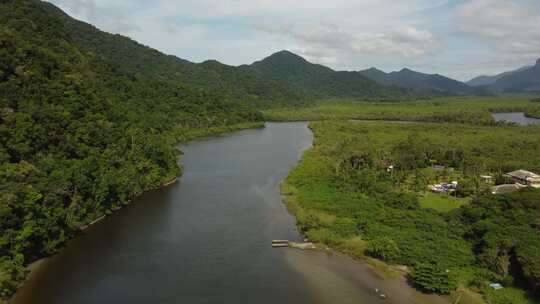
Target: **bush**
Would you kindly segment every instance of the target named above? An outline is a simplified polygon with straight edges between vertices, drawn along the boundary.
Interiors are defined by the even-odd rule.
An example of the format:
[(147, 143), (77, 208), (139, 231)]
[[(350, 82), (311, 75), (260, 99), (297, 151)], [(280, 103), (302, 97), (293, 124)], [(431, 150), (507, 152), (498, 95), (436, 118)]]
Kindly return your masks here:
[(26, 270), (23, 265), (23, 259), (22, 255), (18, 255), (13, 259), (9, 259), (8, 257), (4, 257), (0, 258), (0, 304), (2, 299), (6, 299), (15, 293), (20, 282), (25, 278), (26, 274)]
[(369, 241), (367, 245), (366, 252), (369, 255), (387, 262), (394, 262), (398, 260), (399, 256), (399, 249), (395, 241), (387, 237), (382, 237)]
[(331, 227), (331, 231), (337, 235), (341, 237), (349, 237), (357, 234), (358, 230), (357, 227), (357, 223), (353, 219), (345, 218), (338, 218), (335, 222)]
[(494, 290), (490, 288), (485, 289), (485, 296), (489, 303), (496, 304), (532, 304), (537, 303), (533, 298), (529, 296), (522, 290), (515, 288), (509, 288), (505, 287), (505, 288), (498, 290)]
[(438, 265), (430, 263), (419, 263), (413, 267), (413, 272), (412, 270), (411, 277), (414, 284), (421, 289), (428, 292), (433, 292), (443, 294), (448, 294), (454, 291), (457, 287), (457, 283), (454, 278), (451, 277), (449, 270), (445, 270), (439, 267)]

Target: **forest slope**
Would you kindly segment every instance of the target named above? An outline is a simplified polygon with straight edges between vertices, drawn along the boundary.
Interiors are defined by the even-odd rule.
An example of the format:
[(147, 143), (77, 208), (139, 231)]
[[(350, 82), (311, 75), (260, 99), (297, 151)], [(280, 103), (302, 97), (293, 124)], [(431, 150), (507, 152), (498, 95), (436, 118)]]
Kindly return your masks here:
[(357, 72), (335, 71), (327, 67), (318, 64), (314, 64), (299, 56), (288, 51), (281, 51), (270, 56), (249, 66), (244, 67), (254, 70), (271, 79), (290, 86), (296, 90), (315, 99), (320, 99), (336, 97), (337, 98), (348, 98), (346, 97), (368, 100), (395, 100), (406, 99), (418, 96), (408, 89), (395, 87), (386, 87), (381, 85)]
[[(84, 225), (126, 203), (145, 190), (157, 187), (181, 173), (177, 163), (178, 154), (174, 146), (177, 141), (190, 136), (191, 130), (227, 129), (234, 124), (260, 121), (261, 115), (248, 105), (234, 101), (226, 91), (205, 91), (147, 73), (137, 73), (129, 69), (138, 58), (125, 57), (124, 61), (113, 63), (82, 46), (66, 16), (49, 4), (36, 0), (0, 1), (0, 298), (9, 298), (25, 276), (25, 265), (44, 256), (53, 254)], [(125, 43), (126, 53), (133, 49), (125, 38), (102, 34), (108, 39), (119, 40), (118, 45)]]

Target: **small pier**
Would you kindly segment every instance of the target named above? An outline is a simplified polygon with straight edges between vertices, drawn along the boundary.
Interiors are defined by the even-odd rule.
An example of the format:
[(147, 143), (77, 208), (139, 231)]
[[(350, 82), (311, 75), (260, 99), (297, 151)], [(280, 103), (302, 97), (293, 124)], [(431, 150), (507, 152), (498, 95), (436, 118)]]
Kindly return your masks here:
[(272, 247), (275, 248), (281, 248), (285, 247), (303, 250), (314, 250), (318, 248), (313, 243), (309, 242), (301, 243), (293, 242), (286, 240), (273, 240), (272, 243)]
[(285, 247), (289, 247), (289, 241), (287, 240), (273, 240), (272, 243), (272, 247), (276, 248)]

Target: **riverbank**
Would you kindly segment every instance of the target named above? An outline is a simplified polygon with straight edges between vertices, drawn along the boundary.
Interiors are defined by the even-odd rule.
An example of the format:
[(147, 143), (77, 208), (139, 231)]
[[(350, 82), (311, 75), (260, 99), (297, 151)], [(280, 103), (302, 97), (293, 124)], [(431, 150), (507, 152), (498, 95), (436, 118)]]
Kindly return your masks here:
[[(20, 290), (32, 277), (37, 272), (39, 272), (40, 268), (45, 264), (47, 260), (53, 257), (61, 252), (65, 247), (69, 246), (69, 242), (75, 239), (82, 233), (86, 232), (91, 228), (101, 223), (109, 217), (113, 215), (121, 210), (125, 207), (130, 205), (133, 199), (126, 202), (121, 203), (118, 207), (110, 209), (110, 210), (92, 220), (88, 223), (80, 226), (74, 236), (74, 237), (67, 241), (67, 244), (52, 255), (40, 258), (40, 259), (33, 261), (29, 264), (26, 267), (27, 274), (25, 280), (21, 283), (17, 289)], [(155, 191), (172, 185), (178, 181), (178, 176), (171, 179), (167, 179), (158, 186), (148, 188), (137, 195), (134, 199), (143, 194), (151, 191)], [(13, 299), (18, 295), (15, 293), (12, 298), (7, 301), (0, 299), (0, 304), (7, 304), (11, 303)]]
[[(357, 263), (364, 265), (366, 271), (374, 272), (386, 280), (390, 280), (404, 288), (414, 289), (408, 282), (408, 277), (410, 274), (410, 270), (407, 266), (399, 265), (392, 265), (365, 255), (366, 242), (359, 237), (353, 237), (341, 245), (321, 244), (317, 245), (317, 250), (331, 254), (342, 254), (351, 258)], [(468, 289), (460, 289), (446, 296), (428, 294), (424, 294), (427, 299), (433, 303), (440, 301), (451, 304), (486, 304), (481, 295)], [(290, 213), (296, 217), (304, 215), (306, 211), (301, 208), (298, 203), (294, 188), (285, 181), (280, 186), (283, 199)]]
[[(131, 205), (134, 199), (135, 199), (146, 193), (156, 191), (173, 185), (179, 181), (179, 176), (170, 177), (170, 175), (157, 185), (150, 187), (139, 193), (132, 199), (123, 203), (119, 203), (117, 207), (112, 208), (101, 214), (96, 215), (93, 219), (89, 220), (87, 224), (81, 225), (78, 230), (63, 248), (61, 248), (53, 255), (36, 260), (27, 265), (26, 266), (27, 275), (25, 280), (20, 285), (17, 290), (19, 290), (31, 279), (50, 258), (55, 256), (68, 246), (70, 242), (77, 238), (81, 233), (85, 233), (91, 228), (100, 224), (109, 217), (115, 214), (127, 206)], [(247, 129), (264, 128), (265, 125), (262, 121), (257, 123), (246, 123), (220, 127), (208, 128), (186, 131), (177, 132), (176, 136), (180, 144), (188, 141), (207, 137), (223, 135), (224, 134)], [(7, 301), (0, 299), (0, 304), (11, 303), (13, 298)]]
[[(407, 266), (401, 265), (392, 265), (368, 256), (364, 252), (368, 243), (357, 236), (351, 238), (340, 244), (317, 243), (317, 251), (332, 255), (344, 255), (350, 258), (356, 263), (364, 267), (364, 271), (369, 272), (376, 273), (379, 278), (391, 281), (385, 287), (391, 290), (395, 293), (400, 293), (400, 289), (407, 288), (418, 291), (409, 284), (408, 276), (410, 275), (410, 270)], [(449, 295), (424, 294), (419, 291), (416, 297), (420, 304), (423, 299), (430, 303), (467, 304), (487, 304), (480, 294), (467, 289), (460, 288)], [(298, 204), (297, 190), (284, 180), (280, 186), (283, 201), (290, 213), (298, 219), (306, 216), (306, 211)], [(302, 232), (302, 227), (297, 223), (297, 228)], [(380, 289), (384, 287), (376, 287)], [(400, 288), (395, 287), (400, 285)], [(394, 298), (397, 295), (393, 294)], [(346, 264), (347, 262), (341, 262)]]
[(540, 109), (533, 111), (527, 111), (524, 113), (525, 117), (536, 119), (540, 119)]
[[(309, 124), (315, 135), (315, 147), (305, 152), (299, 163), (290, 173), (282, 187), (282, 192), (286, 197), (288, 209), (295, 215), (299, 228), (310, 241), (323, 244), (362, 260), (373, 262), (367, 255), (377, 259), (376, 265), (381, 267), (391, 275), (395, 274), (409, 277), (419, 289), (446, 294), (458, 289), (480, 290), (491, 303), (504, 303), (505, 299), (518, 292), (526, 299), (528, 293), (507, 279), (512, 274), (495, 272), (478, 261), (487, 249), (473, 246), (484, 239), (484, 234), (467, 234), (481, 225), (473, 215), (478, 209), (492, 215), (485, 221), (504, 224), (502, 229), (522, 229), (521, 238), (535, 241), (524, 241), (522, 247), (537, 253), (537, 234), (529, 219), (505, 222), (501, 219), (516, 214), (531, 214), (518, 204), (511, 205), (516, 209), (500, 213), (492, 209), (502, 208), (502, 200), (522, 201), (532, 205), (539, 193), (518, 193), (513, 197), (495, 197), (483, 192), (489, 185), (471, 183), (480, 173), (470, 170), (471, 164), (485, 172), (495, 172), (496, 168), (527, 168), (538, 171), (538, 136), (530, 133), (529, 128), (502, 125), (497, 127), (459, 124), (400, 124), (377, 122), (356, 123), (327, 121)], [(451, 212), (430, 208), (420, 202), (421, 193), (431, 184), (450, 178), (439, 172), (436, 176), (431, 173), (431, 158), (442, 164), (451, 164), (459, 182), (458, 195), (462, 197), (475, 197), (474, 202)], [(494, 282), (501, 282), (505, 288), (492, 292), (488, 285)], [(526, 269), (535, 265), (527, 260), (515, 265)], [(503, 237), (497, 226), (490, 226), (494, 236)], [(525, 144), (517, 148), (509, 149), (517, 139)], [(537, 255), (527, 253), (532, 261)], [(386, 265), (407, 265), (407, 268)], [(515, 303), (536, 303), (524, 300)]]
[(174, 131), (175, 137), (179, 143), (184, 143), (189, 141), (206, 137), (217, 136), (237, 131), (248, 129), (257, 129), (265, 127), (265, 122), (253, 122), (251, 123), (246, 123), (236, 124), (225, 126), (207, 128), (187, 129), (178, 129)]

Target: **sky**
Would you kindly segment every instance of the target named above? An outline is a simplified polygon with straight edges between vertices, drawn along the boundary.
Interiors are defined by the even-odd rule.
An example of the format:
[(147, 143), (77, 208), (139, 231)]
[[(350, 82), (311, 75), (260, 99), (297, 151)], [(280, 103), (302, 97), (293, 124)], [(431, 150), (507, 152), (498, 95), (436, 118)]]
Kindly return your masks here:
[(388, 72), (408, 68), (428, 73), (438, 73), (464, 81), (479, 75), (490, 75), (534, 64), (540, 56), (540, 0), (297, 0), (49, 0), (73, 17), (88, 22), (105, 31), (124, 35), (165, 53), (195, 62), (213, 59), (229, 65), (249, 64), (281, 50), (290, 50), (315, 63), (326, 65), (337, 70), (359, 70), (375, 67)]

